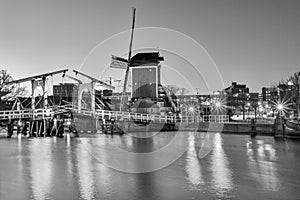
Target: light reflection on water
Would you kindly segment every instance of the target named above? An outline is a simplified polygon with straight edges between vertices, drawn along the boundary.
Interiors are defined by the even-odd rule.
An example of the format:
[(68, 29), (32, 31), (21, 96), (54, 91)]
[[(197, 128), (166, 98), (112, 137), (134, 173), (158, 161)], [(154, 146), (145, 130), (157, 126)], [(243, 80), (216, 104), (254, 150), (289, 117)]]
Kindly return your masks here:
[[(187, 150), (178, 160), (162, 169), (151, 173), (134, 174), (121, 172), (110, 168), (97, 160), (94, 156), (101, 156), (102, 161), (110, 161), (118, 155), (112, 155), (111, 146), (112, 142), (125, 149), (135, 152), (145, 152), (160, 148), (174, 137), (173, 133), (164, 132), (157, 135), (153, 138), (140, 138), (100, 135), (96, 138), (59, 138), (5, 139), (0, 139), (0, 199), (110, 199), (223, 199), (231, 198), (248, 199), (295, 199), (300, 196), (299, 185), (300, 175), (299, 171), (300, 165), (300, 142), (292, 141), (283, 142), (277, 141), (270, 137), (260, 137), (251, 140), (249, 136), (231, 135), (222, 135), (218, 133), (196, 133), (182, 132), (181, 139), (186, 141), (176, 145), (186, 145)], [(208, 151), (210, 146), (215, 147), (203, 159), (199, 159), (199, 150), (203, 147)], [(141, 165), (133, 158), (123, 158), (122, 161), (134, 162), (127, 165), (131, 166)], [(160, 159), (164, 159), (167, 155), (162, 153)]]
[(40, 140), (36, 139), (30, 143), (29, 148), (30, 172), (32, 181), (31, 182), (31, 186), (33, 198), (37, 200), (41, 200), (49, 198), (49, 195), (51, 191), (51, 187), (53, 174), (52, 167), (53, 164), (52, 159), (51, 143), (47, 142), (46, 141), (43, 145)]
[(194, 134), (190, 134), (188, 138), (188, 147), (186, 157), (186, 165), (185, 169), (187, 174), (187, 178), (188, 180), (191, 184), (192, 188), (198, 188), (199, 185), (203, 184), (202, 176), (201, 171), (201, 166), (198, 159), (197, 154), (196, 146), (195, 144), (196, 142)]
[(251, 176), (256, 179), (260, 184), (261, 182), (262, 187), (268, 190), (274, 191), (278, 191), (279, 189), (279, 184), (276, 163), (277, 158), (275, 148), (274, 150), (273, 145), (269, 144), (265, 144), (263, 140), (252, 140), (247, 143), (247, 147), (248, 163)]
[(222, 139), (222, 138), (219, 132), (215, 134), (210, 134), (211, 140), (214, 141), (214, 147), (211, 153), (210, 160), (211, 158), (211, 166), (212, 180), (211, 182), (213, 191), (216, 192), (217, 196), (223, 198), (227, 198), (233, 188), (232, 176), (228, 160), (223, 148)]
[(93, 170), (94, 168), (92, 161), (93, 158), (91, 156), (88, 151), (81, 146), (77, 149), (77, 161), (78, 173), (79, 171), (78, 176), (79, 188), (81, 196), (84, 199), (92, 199), (94, 198), (95, 190), (95, 186)]

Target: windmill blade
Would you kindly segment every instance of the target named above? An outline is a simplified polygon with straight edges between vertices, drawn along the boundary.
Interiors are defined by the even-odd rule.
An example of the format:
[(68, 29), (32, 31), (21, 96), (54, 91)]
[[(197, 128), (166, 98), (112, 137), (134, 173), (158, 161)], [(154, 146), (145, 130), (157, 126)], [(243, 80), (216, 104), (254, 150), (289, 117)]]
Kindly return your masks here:
[(135, 16), (136, 8), (133, 7), (133, 11), (132, 9), (133, 15), (132, 28), (130, 42), (129, 47), (128, 62), (126, 70), (125, 75), (124, 85), (122, 94), (121, 103), (120, 109), (122, 110), (123, 104), (124, 104), (126, 88), (127, 81), (129, 72), (130, 64), (132, 49), (133, 38), (135, 23)]
[(125, 69), (127, 69), (128, 64), (128, 60), (127, 60), (123, 58), (112, 55), (111, 61), (110, 68)]

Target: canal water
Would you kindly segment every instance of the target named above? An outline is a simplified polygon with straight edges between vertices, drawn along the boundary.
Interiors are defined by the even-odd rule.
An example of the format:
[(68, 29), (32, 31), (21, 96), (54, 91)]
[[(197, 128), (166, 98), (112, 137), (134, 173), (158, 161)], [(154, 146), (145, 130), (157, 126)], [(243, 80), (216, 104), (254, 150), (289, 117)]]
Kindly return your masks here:
[[(300, 141), (290, 140), (284, 141), (262, 136), (252, 139), (246, 135), (235, 135), (214, 133), (174, 132), (162, 132), (149, 137), (139, 137), (135, 135), (114, 136), (106, 135), (97, 135), (97, 137), (63, 138), (24, 138), (0, 139), (0, 200), (49, 199), (126, 199), (130, 200), (151, 199), (278, 199), (300, 199)], [(176, 136), (180, 137), (180, 141), (171, 146)], [(142, 158), (149, 156), (145, 161)]]

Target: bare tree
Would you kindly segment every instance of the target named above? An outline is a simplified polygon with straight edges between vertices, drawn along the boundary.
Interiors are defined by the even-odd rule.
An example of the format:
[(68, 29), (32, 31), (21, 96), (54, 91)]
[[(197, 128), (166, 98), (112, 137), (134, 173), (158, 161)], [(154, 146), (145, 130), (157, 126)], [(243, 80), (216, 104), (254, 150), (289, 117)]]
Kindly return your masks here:
[(295, 72), (294, 74), (290, 75), (287, 79), (283, 80), (277, 82), (274, 86), (277, 89), (278, 86), (282, 84), (283, 85), (290, 85), (291, 88), (289, 88), (290, 92), (286, 94), (287, 95), (283, 98), (288, 98), (291, 104), (290, 106), (294, 109), (296, 110), (296, 112), (298, 115), (299, 117), (300, 109), (300, 96), (299, 92), (300, 80), (300, 72)]
[(291, 81), (293, 85), (298, 85), (299, 84), (299, 80), (300, 76), (299, 78), (300, 74), (300, 70), (299, 72), (295, 72), (293, 75), (289, 76), (288, 80), (287, 81), (287, 82)]
[(0, 70), (0, 91), (3, 92), (9, 92), (8, 94), (4, 96), (4, 100), (5, 99), (9, 100), (14, 99), (18, 96), (24, 96), (27, 92), (25, 87), (21, 87), (17, 84), (9, 84), (10, 81), (13, 81), (13, 79), (11, 75), (6, 71), (8, 70)]
[(186, 88), (181, 88), (175, 85), (165, 85), (164, 88), (165, 90), (170, 96), (175, 95), (183, 95), (189, 92), (188, 91)]
[(293, 104), (295, 109), (296, 109), (297, 116), (299, 116), (300, 112), (300, 96), (299, 92), (300, 86), (300, 71), (298, 72), (296, 72), (288, 78), (287, 82), (291, 82), (294, 87), (294, 89), (292, 91), (292, 95), (291, 100)]
[(188, 89), (184, 88), (180, 88), (180, 93), (178, 94), (183, 95), (184, 95), (188, 93), (190, 91)]

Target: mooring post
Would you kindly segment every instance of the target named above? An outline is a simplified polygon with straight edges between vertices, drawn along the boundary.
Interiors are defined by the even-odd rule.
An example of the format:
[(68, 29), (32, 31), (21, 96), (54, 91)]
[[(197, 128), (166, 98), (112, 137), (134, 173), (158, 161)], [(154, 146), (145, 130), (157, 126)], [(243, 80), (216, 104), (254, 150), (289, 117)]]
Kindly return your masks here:
[(276, 137), (277, 133), (277, 118), (275, 118), (273, 127), (274, 133), (274, 137)]
[(256, 129), (256, 124), (255, 119), (251, 119), (251, 138), (256, 137), (257, 134)]
[(286, 120), (283, 116), (282, 121), (282, 129), (283, 137), (285, 140), (286, 136)]

